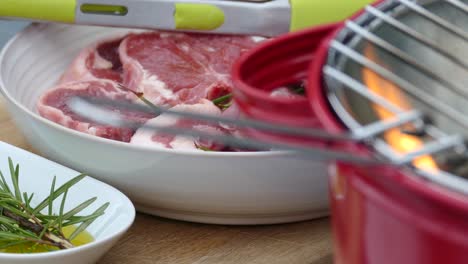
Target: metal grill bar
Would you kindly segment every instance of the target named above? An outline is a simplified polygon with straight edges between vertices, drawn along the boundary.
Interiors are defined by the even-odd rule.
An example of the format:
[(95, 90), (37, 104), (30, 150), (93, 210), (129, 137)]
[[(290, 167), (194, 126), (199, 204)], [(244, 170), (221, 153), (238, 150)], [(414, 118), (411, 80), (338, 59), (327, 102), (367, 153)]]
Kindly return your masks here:
[(401, 165), (411, 163), (415, 159), (420, 156), (433, 154), (442, 151), (453, 148), (460, 145), (464, 143), (463, 138), (459, 135), (455, 135), (451, 136), (445, 137), (432, 142), (426, 144), (421, 148), (415, 151), (406, 154), (402, 157), (392, 162), (395, 164)]
[(368, 89), (368, 87), (359, 82), (345, 73), (334, 68), (330, 66), (325, 66), (324, 70), (324, 74), (333, 78), (341, 83), (346, 85), (350, 89), (361, 95), (374, 103), (383, 107), (393, 113), (400, 113), (405, 112), (401, 108), (390, 102), (381, 96), (375, 93)]
[[(374, 94), (368, 87), (343, 73), (329, 66), (324, 69), (324, 74), (339, 81), (347, 87), (359, 93), (362, 91), (362, 96), (379, 105), (400, 114), (397, 114), (396, 119), (401, 122), (393, 121), (399, 125), (397, 126), (422, 118), (422, 114), (418, 111), (404, 112), (400, 109), (378, 95)], [(436, 153), (455, 146), (453, 144), (463, 145), (463, 139), (458, 135), (450, 137), (441, 134), (439, 139), (434, 142), (428, 143), (422, 148), (414, 152), (405, 154), (402, 158), (401, 155), (393, 155), (389, 156), (393, 163), (403, 165), (411, 162), (415, 159), (421, 156)], [(360, 139), (360, 135), (364, 139), (372, 137), (396, 126), (389, 125), (388, 127), (384, 127), (381, 121), (372, 123), (372, 124), (355, 129), (352, 132), (356, 139)], [(386, 149), (390, 151), (391, 147)], [(375, 133), (377, 129), (379, 132)]]
[(421, 43), (425, 45), (435, 51), (444, 56), (451, 61), (466, 70), (468, 70), (468, 64), (461, 60), (457, 57), (453, 55), (449, 52), (445, 50), (437, 44), (432, 41), (422, 34), (392, 17), (372, 6), (367, 6), (366, 11), (394, 28)]
[(462, 1), (456, 0), (446, 0), (446, 2), (450, 4), (454, 7), (457, 8), (462, 11), (466, 13), (467, 15), (468, 13), (468, 6), (464, 3)]
[(358, 141), (371, 138), (376, 136), (390, 129), (402, 126), (402, 125), (419, 120), (423, 119), (423, 114), (419, 111), (415, 110), (415, 111), (404, 112), (395, 116), (395, 117), (390, 120), (384, 120), (367, 125), (354, 130), (353, 131), (354, 138)]
[(437, 73), (431, 70), (424, 65), (413, 58), (408, 54), (381, 38), (365, 29), (361, 27), (357, 24), (351, 21), (346, 21), (346, 27), (383, 50), (399, 59), (404, 62), (415, 68), (419, 71), (428, 76), (432, 79), (444, 85), (451, 90), (463, 96), (468, 97), (468, 90), (463, 88), (458, 87), (442, 77)]
[(352, 130), (352, 138), (357, 141), (361, 141), (378, 135), (390, 129), (395, 128), (407, 123), (419, 121), (423, 123), (423, 114), (419, 111), (404, 111), (397, 106), (391, 103), (379, 95), (374, 93), (366, 86), (347, 75), (327, 65), (324, 69), (324, 74), (333, 78), (343, 84), (348, 88), (360, 94), (372, 102), (383, 107), (391, 112), (395, 113), (395, 119), (391, 121), (385, 120), (380, 121)]
[(437, 174), (426, 171), (419, 169), (416, 168), (416, 174), (421, 175), (432, 182), (448, 188), (463, 194), (468, 195), (468, 182), (464, 179), (456, 176), (452, 174), (441, 171), (440, 170)]
[[(372, 102), (382, 107), (388, 111), (396, 115), (401, 114), (406, 112), (398, 106), (390, 102), (381, 96), (373, 92), (366, 86), (349, 75), (330, 66), (325, 66), (323, 72), (325, 76), (328, 76), (340, 82), (341, 84), (346, 85), (346, 88), (352, 90)], [(428, 135), (436, 138), (441, 137), (446, 135), (435, 127), (424, 124), (423, 120), (418, 120), (415, 122), (420, 121), (418, 125), (419, 127), (424, 126)], [(354, 134), (354, 138), (357, 140), (362, 140), (365, 138), (360, 138)]]
[(456, 122), (460, 125), (468, 129), (468, 118), (460, 113), (455, 109), (423, 91), (417, 87), (388, 70), (367, 58), (358, 52), (335, 40), (331, 42), (331, 47), (343, 54), (362, 66), (371, 70), (383, 78), (397, 85), (410, 94), (416, 99), (428, 105), (432, 106), (448, 118)]
[(462, 38), (466, 41), (468, 41), (468, 34), (467, 32), (442, 18), (438, 16), (427, 10), (418, 4), (408, 0), (396, 0), (405, 6), (412, 11), (418, 14), (428, 20), (438, 25), (448, 31)]

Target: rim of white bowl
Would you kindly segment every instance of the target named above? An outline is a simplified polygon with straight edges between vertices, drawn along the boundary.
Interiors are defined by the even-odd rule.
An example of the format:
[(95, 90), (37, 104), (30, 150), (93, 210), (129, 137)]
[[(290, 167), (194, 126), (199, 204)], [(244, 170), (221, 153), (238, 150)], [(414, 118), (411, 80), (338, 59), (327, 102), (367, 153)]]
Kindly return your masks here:
[[(178, 154), (190, 156), (207, 157), (218, 157), (222, 158), (229, 157), (260, 157), (267, 156), (271, 157), (289, 155), (294, 155), (295, 153), (291, 151), (280, 151), (276, 150), (270, 151), (254, 151), (232, 152), (213, 152), (203, 151), (172, 149), (159, 148), (140, 146), (114, 140), (103, 138), (74, 130), (51, 121), (41, 116), (23, 105), (10, 95), (3, 80), (1, 72), (4, 64), (0, 63), (0, 93), (11, 103), (13, 104), (22, 111), (36, 120), (47, 125), (48, 126), (60, 131), (74, 135), (83, 139), (121, 147), (136, 150), (148, 152), (164, 152), (170, 154)], [(4, 60), (5, 55), (14, 44), (15, 41), (23, 35), (27, 33), (28, 30), (33, 30), (34, 24), (30, 24), (19, 32), (7, 42), (1, 51), (0, 56), (0, 62)]]
[[(110, 240), (122, 235), (127, 232), (134, 222), (136, 217), (136, 210), (134, 205), (126, 195), (116, 188), (106, 183), (87, 175), (84, 179), (89, 181), (100, 184), (101, 187), (113, 193), (113, 196), (117, 196), (119, 201), (124, 204), (123, 206), (128, 209), (129, 221), (124, 224), (125, 225), (118, 226), (117, 230), (108, 235), (97, 239), (93, 237), (95, 240), (86, 244), (69, 249), (37, 253), (8, 253), (0, 252), (0, 259), (4, 258), (13, 259), (27, 259), (48, 258), (52, 256), (57, 257), (73, 254), (88, 249), (107, 243)], [(29, 155), (35, 156), (52, 163), (57, 166), (65, 168), (70, 170), (74, 170), (63, 165), (47, 159), (43, 157), (20, 148), (10, 145), (10, 146), (17, 148), (21, 151), (28, 152)], [(5, 144), (9, 145), (9, 144), (0, 140), (0, 145)]]

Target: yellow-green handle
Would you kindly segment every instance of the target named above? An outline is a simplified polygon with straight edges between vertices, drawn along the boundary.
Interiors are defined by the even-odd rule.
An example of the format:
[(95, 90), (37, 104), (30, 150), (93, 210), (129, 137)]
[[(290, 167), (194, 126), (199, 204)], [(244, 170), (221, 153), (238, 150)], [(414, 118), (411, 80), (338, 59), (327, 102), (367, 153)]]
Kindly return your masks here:
[(290, 0), (292, 12), (291, 26), (290, 30), (293, 31), (317, 25), (341, 21), (345, 19), (364, 7), (376, 0)]
[(69, 23), (73, 23), (75, 19), (76, 0), (0, 0), (0, 17), (16, 17), (37, 20), (53, 21)]

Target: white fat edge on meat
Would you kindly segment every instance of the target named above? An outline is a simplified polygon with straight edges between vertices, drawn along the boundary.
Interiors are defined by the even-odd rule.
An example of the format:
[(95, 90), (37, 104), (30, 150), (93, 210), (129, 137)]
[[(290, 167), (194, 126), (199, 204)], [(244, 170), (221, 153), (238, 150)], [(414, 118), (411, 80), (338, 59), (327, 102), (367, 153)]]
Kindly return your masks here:
[[(131, 139), (130, 144), (133, 144), (143, 146), (148, 146), (159, 148), (167, 148), (166, 145), (160, 142), (153, 140), (153, 136), (156, 134), (154, 130), (143, 127), (143, 128), (138, 129)], [(198, 150), (194, 142), (195, 140), (194, 138), (187, 136), (183, 136), (175, 135), (174, 139), (170, 143), (169, 141), (169, 146), (173, 149), (187, 149)], [(177, 124), (180, 118), (168, 115), (161, 115), (146, 122), (145, 125), (150, 126), (156, 126), (171, 127)]]
[[(182, 32), (160, 32), (159, 35), (162, 38), (183, 38), (187, 36), (188, 35)], [(158, 33), (157, 31), (154, 33)]]
[(169, 38), (171, 35), (171, 33), (165, 32), (161, 33), (158, 35), (162, 38)]
[(59, 85), (47, 92), (46, 94), (54, 90), (61, 89), (79, 90), (83, 90), (89, 88), (90, 85), (95, 83), (104, 86), (109, 85), (115, 90), (102, 90), (104, 97), (111, 99), (117, 99), (117, 97), (122, 95), (129, 96), (131, 97), (127, 99), (131, 99), (135, 97), (136, 96), (130, 93), (126, 92), (125, 92), (117, 88), (117, 83), (113, 81), (104, 79), (95, 79), (97, 80), (85, 81), (77, 81), (68, 83), (63, 85)]
[[(197, 140), (192, 137), (186, 136), (181, 136), (177, 135), (171, 143), (170, 141), (170, 146), (174, 149), (191, 149), (201, 151), (197, 146), (195, 142)], [(197, 125), (193, 126), (194, 130), (207, 133), (207, 134), (216, 135), (223, 135), (223, 134), (222, 130), (213, 126), (205, 125)]]
[(267, 38), (259, 36), (252, 36), (251, 39), (255, 42), (261, 42), (267, 40), (269, 40), (269, 38)]
[[(137, 77), (129, 82), (133, 84), (126, 84), (133, 89), (138, 88), (138, 91), (143, 92), (144, 96), (153, 103), (160, 104), (170, 100), (175, 100), (179, 97), (170, 89), (168, 89), (167, 84), (161, 81), (157, 75), (151, 73), (144, 69), (142, 65), (138, 61), (127, 55), (125, 49), (122, 47), (126, 46), (121, 44), (119, 53), (123, 62), (127, 63), (128, 67), (132, 69), (133, 75)], [(125, 39), (122, 43), (126, 43)]]
[(89, 70), (86, 66), (86, 61), (90, 54), (94, 52), (95, 45), (86, 48), (79, 53), (77, 57), (73, 60), (64, 73), (62, 74), (58, 83), (66, 83), (79, 80), (90, 80), (96, 78), (91, 74)]
[(213, 48), (214, 47), (209, 46), (205, 46), (204, 49), (209, 52), (214, 52), (217, 50)]
[[(221, 112), (210, 100), (203, 99), (197, 104), (191, 105), (183, 104), (175, 106), (171, 110), (182, 112), (190, 112), (194, 113), (219, 116)], [(155, 131), (143, 127), (138, 129), (131, 139), (130, 144), (132, 144), (149, 147), (166, 148), (165, 144), (153, 140), (153, 136), (155, 135)], [(168, 144), (174, 149), (181, 149), (201, 151), (197, 147), (195, 143), (196, 139), (189, 136), (175, 135), (174, 139)], [(149, 120), (145, 124), (149, 126), (166, 126), (168, 127), (176, 125), (180, 118), (170, 115), (164, 114)], [(221, 130), (211, 126), (201, 124), (193, 125), (193, 128), (198, 130), (216, 134), (222, 134)]]
[(96, 136), (97, 129), (89, 124), (91, 123), (77, 121), (73, 119), (69, 116), (64, 114), (61, 110), (50, 106), (42, 105), (39, 111), (41, 116), (45, 117), (50, 120), (56, 123), (72, 129), (92, 135)]
[(95, 69), (112, 69), (113, 65), (110, 61), (107, 60), (100, 56), (98, 51), (96, 50), (94, 50), (94, 61), (92, 67)]
[(130, 32), (126, 33), (122, 33), (115, 35), (112, 36), (106, 39), (93, 44), (91, 47), (95, 57), (93, 64), (93, 68), (98, 69), (111, 69), (113, 66), (112, 62), (109, 61), (105, 59), (99, 54), (98, 50), (99, 46), (105, 43), (111, 43), (120, 40), (124, 39), (126, 35), (132, 33)]
[(74, 120), (70, 117), (66, 115), (60, 110), (56, 108), (49, 106), (45, 105), (41, 105), (38, 110), (41, 116), (42, 116), (54, 122), (64, 126), (67, 127), (71, 128), (71, 127), (75, 130), (93, 135), (96, 135), (96, 130), (91, 127), (89, 123), (83, 122), (79, 122)]
[[(98, 129), (87, 122), (77, 121), (73, 119), (69, 116), (64, 114), (62, 110), (45, 104), (45, 99), (48, 94), (56, 90), (62, 89), (77, 90), (83, 90), (88, 88), (91, 84), (88, 82), (83, 82), (77, 81), (59, 85), (49, 90), (41, 96), (38, 102), (37, 109), (40, 115), (66, 127), (73, 127), (73, 129), (93, 135), (96, 135)], [(122, 92), (116, 88), (116, 91), (104, 91), (104, 96), (110, 99), (116, 99), (120, 95), (124, 92)], [(111, 84), (115, 87), (115, 82), (105, 80), (94, 81), (103, 85)], [(131, 93), (129, 96), (133, 96)]]
[(190, 150), (203, 151), (199, 149), (198, 149), (195, 143), (195, 139), (193, 137), (183, 136), (176, 136), (173, 141), (172, 141), (168, 144), (170, 145), (172, 149), (181, 149)]
[(285, 87), (280, 87), (282, 88), (278, 88), (272, 91), (270, 94), (271, 97), (288, 97), (292, 95), (292, 93)]
[(183, 43), (179, 45), (178, 45), (183, 51), (188, 53), (190, 50), (190, 48), (188, 44), (187, 43)]
[(273, 98), (297, 98), (301, 97), (300, 95), (296, 94), (285, 87), (281, 87), (281, 88), (274, 89), (270, 94), (269, 96)]
[(193, 129), (197, 131), (206, 133), (212, 135), (223, 135), (224, 133), (224, 132), (221, 128), (214, 125), (198, 124), (194, 126), (193, 125)]
[(172, 90), (168, 88), (167, 84), (160, 80), (157, 75), (151, 74), (147, 71), (143, 69), (140, 70), (143, 72), (143, 77), (140, 84), (143, 89), (144, 96), (148, 99), (155, 104), (160, 104), (170, 100), (176, 100), (178, 97)]
[[(149, 129), (143, 127), (137, 130), (130, 140), (130, 144), (133, 144), (143, 146), (152, 146), (162, 148), (166, 147), (165, 145), (152, 139), (156, 131)], [(149, 120), (144, 125), (151, 126), (172, 126), (177, 123), (178, 119), (171, 116), (162, 115)]]
[(86, 66), (86, 62), (90, 55), (94, 54), (94, 59), (92, 67), (96, 69), (111, 69), (113, 66), (113, 64), (100, 56), (97, 49), (102, 43), (107, 43), (115, 41), (124, 38), (125, 34), (121, 32), (121, 34), (114, 35), (104, 40), (100, 40), (89, 45), (81, 51), (71, 63), (70, 65), (62, 75), (58, 83), (64, 83), (72, 81), (81, 80), (81, 81), (88, 80), (98, 79), (92, 74)]

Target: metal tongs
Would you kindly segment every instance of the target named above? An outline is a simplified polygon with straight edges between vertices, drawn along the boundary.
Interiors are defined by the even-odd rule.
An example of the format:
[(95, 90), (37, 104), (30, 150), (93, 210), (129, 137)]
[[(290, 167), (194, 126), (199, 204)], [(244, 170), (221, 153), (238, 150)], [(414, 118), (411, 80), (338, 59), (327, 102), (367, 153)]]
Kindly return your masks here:
[(0, 6), (0, 18), (17, 19), (66, 23), (84, 25), (95, 25), (134, 28), (169, 30), (196, 31), (211, 33), (244, 34), (270, 37), (311, 26), (340, 21), (348, 17), (374, 0), (329, 0), (325, 1), (307, 0), (168, 0), (24, 0), (2, 0)]
[(291, 136), (309, 139), (315, 141), (363, 142), (371, 137), (376, 136), (391, 128), (401, 126), (422, 115), (417, 111), (408, 112), (391, 119), (382, 121), (368, 126), (359, 133), (331, 134), (323, 130), (311, 128), (301, 128), (275, 124), (251, 119), (233, 119), (194, 113), (175, 111), (160, 106), (110, 100), (85, 96), (75, 96), (68, 101), (68, 105), (73, 112), (87, 119), (99, 124), (117, 127), (137, 129), (145, 128), (151, 131), (156, 131), (169, 134), (189, 136), (212, 140), (233, 147), (261, 150), (280, 150), (293, 152), (315, 160), (340, 160), (365, 165), (392, 164), (398, 166), (410, 164), (415, 157), (426, 153), (414, 153), (413, 157), (399, 160), (386, 161), (373, 158), (357, 156), (343, 151), (311, 145), (307, 146), (301, 146), (297, 144), (275, 142), (250, 138), (240, 138), (228, 135), (216, 135), (192, 129), (144, 124), (126, 120), (124, 117), (108, 108), (161, 115), (162, 114), (194, 120), (217, 124), (224, 124), (241, 128), (248, 128)]

